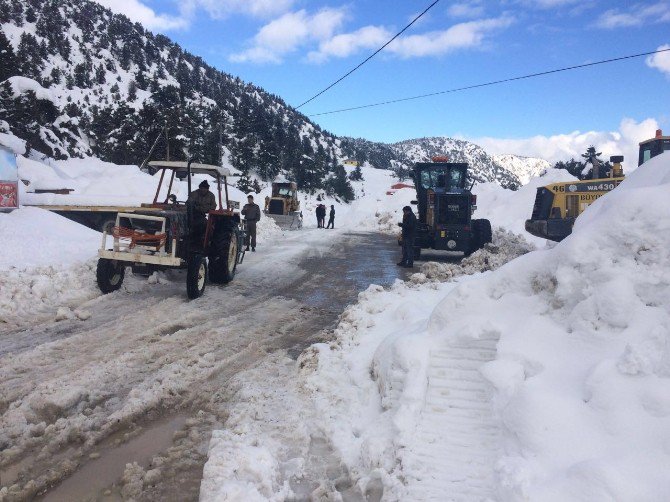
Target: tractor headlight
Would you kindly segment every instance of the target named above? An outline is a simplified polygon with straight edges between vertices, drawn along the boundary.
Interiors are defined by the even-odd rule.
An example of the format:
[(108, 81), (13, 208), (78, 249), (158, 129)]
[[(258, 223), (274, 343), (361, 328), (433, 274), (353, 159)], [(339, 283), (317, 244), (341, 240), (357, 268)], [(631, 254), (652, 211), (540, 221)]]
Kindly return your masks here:
[(447, 246), (449, 249), (453, 249), (455, 248), (457, 244), (456, 241), (452, 240), (450, 240), (447, 242)]

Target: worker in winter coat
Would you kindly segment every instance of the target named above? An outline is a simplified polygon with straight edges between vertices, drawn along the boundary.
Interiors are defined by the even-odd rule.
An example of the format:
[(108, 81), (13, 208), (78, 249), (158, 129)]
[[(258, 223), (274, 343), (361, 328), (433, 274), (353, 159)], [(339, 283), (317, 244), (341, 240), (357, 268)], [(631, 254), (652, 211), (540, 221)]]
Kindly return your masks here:
[(334, 229), (334, 225), (335, 213), (334, 205), (331, 205), (331, 209), (330, 209), (328, 225), (326, 227), (327, 229), (330, 228)]
[(217, 206), (216, 200), (214, 194), (210, 191), (208, 182), (205, 180), (199, 184), (199, 188), (191, 192), (188, 198), (188, 202), (192, 204), (193, 210), (205, 216), (211, 210), (215, 210)]
[(316, 209), (316, 213), (317, 219), (318, 228), (324, 228), (325, 212), (325, 207), (323, 204), (319, 204)]
[(252, 195), (248, 195), (248, 203), (243, 206), (241, 213), (245, 218), (247, 230), (246, 243), (246, 248), (247, 252), (251, 248), (252, 252), (255, 252), (256, 244), (256, 225), (261, 217), (261, 211), (259, 206), (254, 203), (254, 199)]
[(267, 196), (265, 197), (264, 206), (264, 210), (266, 213), (269, 209), (270, 202), (271, 200), (269, 196)]
[(402, 229), (402, 259), (397, 265), (409, 268), (413, 268), (414, 250), (414, 244), (417, 226), (417, 220), (410, 206), (405, 206), (403, 209), (403, 222), (398, 224)]

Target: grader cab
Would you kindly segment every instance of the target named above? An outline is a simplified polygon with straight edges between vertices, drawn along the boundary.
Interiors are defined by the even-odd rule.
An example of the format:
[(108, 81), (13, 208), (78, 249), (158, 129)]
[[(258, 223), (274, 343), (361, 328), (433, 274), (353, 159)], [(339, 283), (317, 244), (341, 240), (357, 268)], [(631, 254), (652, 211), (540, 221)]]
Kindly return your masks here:
[(297, 192), (297, 184), (293, 182), (277, 182), (272, 184), (272, 197), (266, 201), (265, 214), (276, 222), (281, 228), (298, 229), (302, 227), (302, 213), (300, 210), (300, 204)]

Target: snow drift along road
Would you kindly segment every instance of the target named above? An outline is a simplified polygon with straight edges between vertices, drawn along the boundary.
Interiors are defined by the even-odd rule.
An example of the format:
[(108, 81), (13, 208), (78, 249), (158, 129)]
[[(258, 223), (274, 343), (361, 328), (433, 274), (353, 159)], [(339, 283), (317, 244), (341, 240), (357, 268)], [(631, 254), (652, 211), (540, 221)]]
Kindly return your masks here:
[(619, 188), (596, 202), (579, 218), (572, 235), (555, 247), (527, 254), (496, 270), (450, 283), (424, 283), (425, 277), (417, 276), (417, 284), (398, 284), (388, 291), (372, 288), (359, 296), (359, 304), (345, 311), (332, 344), (318, 345), (301, 357), (301, 386), (311, 391), (320, 421), (318, 425), (362, 490), (380, 483), (388, 500), (439, 498), (445, 492), (462, 501), (489, 497), (499, 500), (666, 500), (670, 489), (670, 333), (670, 157), (666, 153), (633, 173)]

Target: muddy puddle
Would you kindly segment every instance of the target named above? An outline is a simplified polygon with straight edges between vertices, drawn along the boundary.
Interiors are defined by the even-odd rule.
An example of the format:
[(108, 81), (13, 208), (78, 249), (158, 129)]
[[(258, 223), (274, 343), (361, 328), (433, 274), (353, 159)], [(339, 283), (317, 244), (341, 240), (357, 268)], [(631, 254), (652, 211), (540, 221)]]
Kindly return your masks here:
[[(90, 460), (64, 481), (49, 491), (39, 499), (45, 502), (63, 502), (97, 500), (123, 500), (117, 490), (110, 489), (123, 475), (126, 464), (135, 462), (145, 469), (150, 463), (152, 458), (168, 448), (172, 445), (174, 434), (184, 426), (187, 419), (186, 415), (177, 415), (172, 417), (155, 422), (140, 431), (138, 435), (117, 446), (95, 452), (89, 455)], [(114, 443), (114, 437), (105, 443)]]

